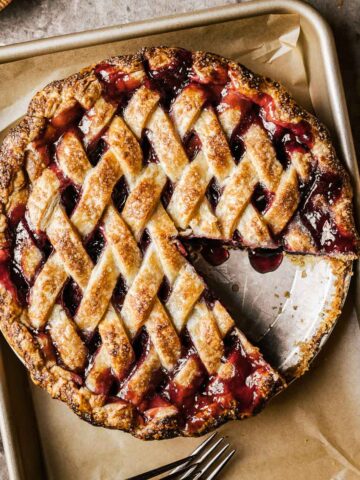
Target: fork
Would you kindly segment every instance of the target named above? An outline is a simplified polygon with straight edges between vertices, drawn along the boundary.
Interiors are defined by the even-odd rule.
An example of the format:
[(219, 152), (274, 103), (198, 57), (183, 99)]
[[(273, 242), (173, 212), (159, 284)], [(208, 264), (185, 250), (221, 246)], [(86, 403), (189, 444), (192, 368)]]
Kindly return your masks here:
[(170, 471), (167, 475), (158, 478), (161, 480), (169, 480), (173, 479), (180, 480), (214, 480), (232, 458), (236, 451), (234, 448), (225, 454), (226, 450), (230, 447), (230, 443), (225, 443), (225, 437), (217, 438), (217, 432), (215, 432), (197, 447), (189, 456), (135, 476), (129, 478), (126, 480), (145, 480), (153, 478)]

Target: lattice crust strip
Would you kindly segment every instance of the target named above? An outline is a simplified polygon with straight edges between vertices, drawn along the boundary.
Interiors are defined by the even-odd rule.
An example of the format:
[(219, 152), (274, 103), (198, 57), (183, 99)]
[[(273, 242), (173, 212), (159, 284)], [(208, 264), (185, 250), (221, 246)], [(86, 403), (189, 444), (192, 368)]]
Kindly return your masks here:
[[(1, 196), (3, 208), (1, 237), (4, 278), (0, 285), (2, 331), (26, 363), (35, 382), (47, 388), (52, 395), (69, 403), (78, 414), (96, 424), (127, 430), (142, 438), (199, 434), (230, 418), (242, 418), (254, 413), (284, 383), (240, 332), (224, 307), (211, 295), (202, 277), (198, 274), (185, 256), (180, 237), (200, 237), (252, 248), (272, 248), (355, 257), (358, 242), (352, 219), (351, 196), (348, 178), (336, 160), (325, 132), (313, 117), (298, 108), (279, 85), (255, 76), (239, 65), (211, 55), (175, 49), (155, 48), (134, 56), (110, 59), (62, 82), (51, 84), (34, 98), (25, 121), (6, 138), (0, 153)], [(9, 258), (9, 229), (13, 229), (15, 249)]]

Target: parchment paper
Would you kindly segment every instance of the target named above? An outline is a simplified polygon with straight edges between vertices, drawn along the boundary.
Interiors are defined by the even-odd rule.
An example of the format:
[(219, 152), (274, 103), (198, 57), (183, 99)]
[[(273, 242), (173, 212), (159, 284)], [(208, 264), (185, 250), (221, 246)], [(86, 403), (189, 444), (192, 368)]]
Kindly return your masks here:
[[(354, 291), (350, 291), (342, 316), (333, 334), (308, 374), (275, 399), (259, 416), (242, 422), (231, 422), (220, 429), (237, 449), (237, 455), (220, 478), (251, 480), (265, 479), (348, 480), (360, 479), (360, 347), (360, 333), (353, 303)], [(254, 70), (281, 81), (306, 108), (312, 108), (301, 47), (300, 25), (298, 15), (270, 15), (209, 26), (61, 53), (53, 54), (0, 66), (0, 130), (4, 130), (24, 113), (28, 102), (35, 91), (50, 81), (76, 71), (81, 67), (111, 55), (135, 51), (142, 46), (164, 44), (211, 51), (239, 60)], [(122, 479), (189, 454), (199, 443), (199, 439), (176, 439), (158, 442), (142, 442), (125, 433), (92, 427), (79, 419), (64, 405), (51, 399), (46, 392), (32, 386), (42, 443), (50, 479), (101, 480)]]

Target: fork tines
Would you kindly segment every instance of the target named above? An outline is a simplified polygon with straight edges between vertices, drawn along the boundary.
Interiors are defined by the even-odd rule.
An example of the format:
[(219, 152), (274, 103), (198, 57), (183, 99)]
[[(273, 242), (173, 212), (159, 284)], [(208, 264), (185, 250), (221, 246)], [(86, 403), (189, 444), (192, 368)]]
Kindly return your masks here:
[(216, 478), (235, 453), (235, 449), (226, 452), (231, 444), (225, 442), (225, 437), (216, 438), (218, 433), (216, 431), (203, 442), (187, 457), (128, 479), (129, 480), (144, 480), (156, 477), (171, 470), (169, 474), (158, 478), (162, 480), (173, 480), (171, 479), (184, 480), (186, 479), (191, 480), (212, 480)]

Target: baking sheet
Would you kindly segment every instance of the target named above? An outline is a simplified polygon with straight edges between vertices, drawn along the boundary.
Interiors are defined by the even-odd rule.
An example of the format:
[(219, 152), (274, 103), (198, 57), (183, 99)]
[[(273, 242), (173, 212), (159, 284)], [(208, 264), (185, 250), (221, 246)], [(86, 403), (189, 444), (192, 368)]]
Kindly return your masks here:
[[(222, 429), (239, 451), (237, 458), (224, 473), (223, 478), (288, 478), (351, 479), (359, 478), (360, 452), (360, 421), (356, 408), (360, 394), (356, 376), (360, 362), (360, 355), (355, 343), (360, 340), (354, 309), (350, 297), (339, 326), (314, 370), (271, 403), (262, 415), (253, 419), (229, 424)], [(299, 17), (295, 15), (272, 15), (268, 17), (243, 20), (167, 34), (83, 49), (73, 52), (59, 53), (22, 61), (0, 67), (0, 91), (7, 93), (0, 98), (1, 130), (18, 118), (35, 90), (51, 80), (68, 74), (83, 66), (110, 55), (133, 51), (144, 45), (167, 44), (214, 51), (241, 61), (257, 71), (282, 81), (306, 108), (311, 106), (301, 47)], [(108, 479), (125, 477), (189, 453), (198, 440), (190, 439), (177, 439), (154, 443), (144, 443), (123, 433), (92, 427), (79, 420), (63, 405), (50, 399), (47, 394), (33, 387), (35, 405), (49, 476), (55, 479)], [(9, 108), (15, 98), (22, 98), (13, 107)], [(11, 80), (12, 91), (6, 90)], [(58, 69), (59, 65), (67, 65), (66, 69)]]

